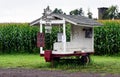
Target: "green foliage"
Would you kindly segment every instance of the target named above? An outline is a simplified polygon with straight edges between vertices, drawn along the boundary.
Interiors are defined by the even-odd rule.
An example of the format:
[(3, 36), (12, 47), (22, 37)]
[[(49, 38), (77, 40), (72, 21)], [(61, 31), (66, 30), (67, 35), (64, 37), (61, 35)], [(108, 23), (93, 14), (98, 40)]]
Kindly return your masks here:
[[(37, 32), (39, 31), (39, 27), (28, 26), (30, 25), (26, 23), (24, 24), (15, 24), (9, 23), (11, 24), (0, 24), (0, 53), (22, 53), (26, 52), (30, 53), (39, 52), (39, 47), (38, 49), (36, 45), (37, 43)], [(58, 26), (54, 26), (52, 29), (52, 33), (50, 34), (46, 33), (45, 36), (45, 45), (44, 49), (53, 49), (53, 44), (56, 40), (57, 42), (57, 34), (59, 31), (59, 30)], [(67, 32), (66, 30), (67, 36), (67, 41), (71, 40), (70, 39), (70, 24), (68, 24), (67, 28), (66, 26)], [(60, 29), (62, 33), (62, 26)], [(42, 30), (45, 32), (45, 29)]]
[(105, 21), (107, 22), (103, 22), (102, 21), (103, 25), (102, 27), (96, 27), (94, 30), (95, 36), (94, 40), (95, 38), (94, 42), (95, 42), (94, 48), (95, 46), (95, 53), (98, 55), (114, 55), (120, 53), (120, 23), (119, 22)]
[[(26, 52), (30, 53), (39, 52), (39, 48), (36, 47), (36, 42), (37, 32), (39, 31), (39, 27), (36, 27), (30, 26), (26, 23), (24, 24), (0, 24), (0, 53), (22, 53)], [(100, 27), (95, 27), (94, 30), (95, 38), (94, 42), (95, 44), (94, 46), (95, 50), (95, 54), (100, 55), (113, 55), (120, 54), (120, 21), (116, 20), (114, 21), (98, 21), (102, 23), (103, 23), (104, 26)], [(59, 31), (62, 32), (62, 27), (61, 27), (56, 26), (52, 27), (52, 33), (50, 34), (45, 34), (45, 45), (44, 49), (53, 49), (53, 43), (57, 41), (57, 34)], [(71, 28), (70, 24), (67, 24), (66, 29), (67, 37), (67, 41), (70, 41), (70, 32)], [(45, 31), (44, 28), (43, 31)]]
[(62, 14), (63, 14), (63, 13), (62, 9), (55, 8), (53, 12), (53, 13)]
[(37, 54), (38, 55), (34, 54), (29, 54), (25, 53), (27, 54), (4, 54), (0, 55), (0, 68), (43, 68), (41, 67), (45, 68), (45, 66), (50, 66), (50, 64), (45, 62), (43, 57), (41, 57)]
[(30, 27), (29, 25), (25, 23), (26, 24), (0, 24), (0, 53), (10, 53), (14, 51), (19, 52), (23, 51), (27, 51), (27, 52), (31, 53), (37, 49), (36, 46), (36, 37), (37, 37), (36, 35), (38, 31), (38, 28), (34, 27)]
[(84, 15), (83, 10), (81, 7), (80, 9), (76, 9), (69, 12), (70, 15), (78, 15), (83, 16)]
[(106, 12), (104, 13), (102, 18), (105, 19), (120, 19), (119, 16), (118, 10), (118, 6), (116, 6), (118, 5), (114, 6), (113, 5), (109, 7), (108, 10), (104, 11)]

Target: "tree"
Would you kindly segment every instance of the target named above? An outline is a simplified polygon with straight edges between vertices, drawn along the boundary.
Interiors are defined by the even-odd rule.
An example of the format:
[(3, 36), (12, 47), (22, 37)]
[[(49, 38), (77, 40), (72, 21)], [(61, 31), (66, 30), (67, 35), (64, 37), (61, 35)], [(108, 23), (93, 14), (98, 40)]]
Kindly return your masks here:
[(69, 12), (70, 15), (78, 15), (83, 16), (84, 14), (82, 8), (78, 9), (76, 9)]
[(87, 12), (88, 18), (92, 19), (92, 14), (93, 16), (92, 11), (91, 13), (89, 8), (88, 10), (88, 14)]
[(112, 6), (107, 10), (109, 18), (112, 19), (117, 18), (118, 12), (118, 7), (116, 6)]
[(67, 14), (63, 12), (62, 9), (55, 8), (53, 12), (53, 13), (62, 14)]
[(112, 5), (112, 6), (108, 8), (108, 10), (104, 13), (103, 18), (104, 19), (114, 19), (118, 18), (118, 9), (117, 5), (115, 6)]
[(118, 19), (120, 19), (120, 13), (118, 13)]

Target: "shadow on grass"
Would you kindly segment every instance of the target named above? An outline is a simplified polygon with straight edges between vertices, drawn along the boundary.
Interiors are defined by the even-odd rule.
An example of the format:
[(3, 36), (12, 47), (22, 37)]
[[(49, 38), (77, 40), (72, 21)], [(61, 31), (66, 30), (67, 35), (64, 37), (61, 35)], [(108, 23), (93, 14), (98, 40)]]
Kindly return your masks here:
[(92, 65), (92, 62), (91, 62), (88, 64), (84, 64), (78, 59), (62, 59), (58, 61), (54, 61), (52, 66), (52, 63), (51, 66), (53, 68), (65, 70), (71, 70), (75, 71), (79, 70), (83, 68), (87, 68), (87, 67)]

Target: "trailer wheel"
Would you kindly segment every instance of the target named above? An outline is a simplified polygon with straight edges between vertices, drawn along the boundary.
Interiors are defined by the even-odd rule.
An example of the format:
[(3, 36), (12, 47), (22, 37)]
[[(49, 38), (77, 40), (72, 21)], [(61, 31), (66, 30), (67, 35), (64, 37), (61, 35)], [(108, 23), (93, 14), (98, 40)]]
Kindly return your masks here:
[(86, 56), (81, 56), (81, 58), (80, 59), (82, 64), (85, 65), (90, 63), (90, 56), (88, 55), (84, 55)]

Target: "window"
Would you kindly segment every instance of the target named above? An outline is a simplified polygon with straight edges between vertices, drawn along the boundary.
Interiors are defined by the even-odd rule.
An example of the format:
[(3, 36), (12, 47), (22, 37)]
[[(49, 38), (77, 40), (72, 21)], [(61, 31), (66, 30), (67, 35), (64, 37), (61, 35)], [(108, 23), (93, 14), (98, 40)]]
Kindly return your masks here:
[(92, 38), (92, 28), (86, 28), (84, 29), (85, 31), (85, 38)]

